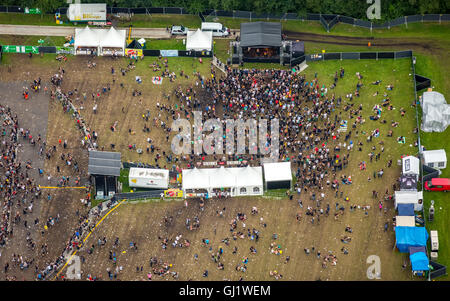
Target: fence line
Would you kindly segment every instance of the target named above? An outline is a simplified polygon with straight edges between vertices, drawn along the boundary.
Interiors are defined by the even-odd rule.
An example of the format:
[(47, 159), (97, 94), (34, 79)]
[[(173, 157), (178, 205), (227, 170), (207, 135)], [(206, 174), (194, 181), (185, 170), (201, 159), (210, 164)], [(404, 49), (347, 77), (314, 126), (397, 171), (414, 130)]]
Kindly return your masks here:
[[(251, 21), (255, 19), (275, 20), (282, 21), (280, 20), (316, 21), (320, 22), (327, 31), (331, 30), (335, 25), (341, 22), (347, 24), (355, 26), (362, 27), (369, 29), (389, 29), (392, 27), (410, 23), (425, 22), (439, 22), (439, 24), (450, 21), (450, 14), (420, 14), (400, 17), (381, 23), (358, 19), (351, 17), (334, 14), (308, 13), (304, 16), (293, 13), (274, 14), (270, 13), (258, 13), (247, 11), (230, 11), (214, 10), (208, 9), (196, 16), (202, 16), (206, 19), (210, 17), (230, 17), (234, 19), (248, 19)], [(130, 14), (168, 14), (195, 15), (188, 12), (185, 8), (179, 7), (148, 7), (133, 8), (107, 7), (107, 14), (123, 13)], [(0, 6), (0, 12), (13, 13), (24, 13), (24, 9), (17, 6)], [(62, 7), (55, 10), (53, 13), (57, 12), (61, 14), (66, 14), (68, 7)], [(325, 20), (329, 17), (330, 21)]]
[(304, 59), (308, 62), (314, 61), (333, 60), (339, 60), (354, 59), (358, 60), (363, 59), (376, 59), (374, 60), (383, 59), (389, 59), (412, 58), (412, 50), (406, 50), (404, 51), (394, 51), (390, 52), (386, 51), (372, 52), (340, 52), (334, 53), (314, 54), (302, 56), (303, 57), (293, 59), (292, 62), (295, 64), (301, 63)]

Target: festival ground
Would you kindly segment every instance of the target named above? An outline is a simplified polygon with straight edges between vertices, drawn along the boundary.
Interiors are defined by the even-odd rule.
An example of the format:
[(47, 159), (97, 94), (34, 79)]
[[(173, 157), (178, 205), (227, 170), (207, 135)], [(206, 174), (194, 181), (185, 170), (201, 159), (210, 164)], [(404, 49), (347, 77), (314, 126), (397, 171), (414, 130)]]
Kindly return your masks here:
[[(93, 254), (88, 254), (86, 249), (79, 251), (85, 258), (82, 268), (84, 278), (89, 274), (107, 279), (106, 268), (114, 269), (108, 255), (117, 236), (121, 245), (116, 249), (118, 266), (124, 266), (119, 278), (123, 280), (146, 279), (150, 270), (149, 259), (153, 256), (173, 264), (171, 270), (179, 272), (179, 279), (217, 280), (228, 279), (237, 280), (241, 276), (246, 280), (271, 280), (269, 272), (275, 270), (283, 275), (283, 280), (365, 280), (369, 265), (366, 261), (371, 254), (381, 258), (381, 280), (411, 280), (410, 268), (402, 270), (402, 265), (407, 256), (399, 254), (394, 248), (394, 234), (392, 230), (392, 218), (395, 214), (392, 203), (384, 204), (388, 212), (378, 211), (378, 202), (371, 198), (374, 189), (382, 196), (387, 188), (392, 195), (392, 185), (400, 174), (400, 168), (396, 163), (402, 154), (415, 154), (415, 109), (411, 106), (414, 96), (409, 60), (385, 60), (381, 61), (354, 61), (313, 63), (306, 71), (306, 80), (313, 79), (316, 72), (320, 84), (331, 85), (334, 74), (341, 67), (345, 67), (345, 77), (339, 81), (334, 93), (343, 97), (343, 104), (347, 102), (345, 95), (354, 91), (357, 82), (356, 71), (364, 76), (360, 97), (352, 98), (356, 108), (362, 102), (365, 123), (359, 127), (360, 135), (353, 138), (354, 145), (348, 166), (339, 175), (352, 175), (353, 185), (341, 185), (344, 197), (335, 198), (331, 190), (325, 189), (325, 204), (330, 203), (330, 216), (321, 218), (320, 224), (310, 222), (310, 217), (304, 214), (306, 206), (314, 206), (309, 194), (302, 194), (303, 209), (296, 203), (299, 197), (294, 193), (293, 201), (284, 197), (244, 198), (208, 201), (201, 212), (197, 203), (190, 201), (187, 210), (182, 202), (153, 202), (123, 205), (103, 222), (89, 239), (88, 245), (95, 245)], [(129, 143), (146, 150), (148, 135), (162, 151), (169, 151), (169, 144), (165, 142), (165, 134), (161, 128), (152, 127), (150, 134), (141, 131), (146, 121), (141, 116), (149, 109), (152, 117), (157, 116), (156, 104), (175, 104), (175, 97), (168, 103), (164, 96), (180, 85), (195, 85), (193, 71), (200, 71), (203, 76), (210, 76), (210, 63), (206, 60), (201, 64), (195, 59), (169, 58), (169, 69), (178, 75), (182, 68), (190, 79), (177, 79), (171, 84), (166, 77), (161, 86), (152, 84), (150, 77), (161, 74), (148, 67), (158, 58), (146, 58), (123, 77), (119, 68), (126, 68), (128, 61), (95, 57), (96, 67), (88, 68), (88, 58), (73, 57), (63, 64), (50, 59), (45, 65), (25, 56), (15, 56), (10, 74), (4, 65), (0, 66), (1, 81), (33, 80), (39, 76), (46, 80), (62, 66), (66, 73), (63, 85), (63, 91), (77, 89), (81, 100), (83, 92), (87, 92), (87, 101), (73, 103), (86, 109), (81, 111), (91, 129), (99, 133), (99, 145), (111, 151), (111, 144), (115, 144), (115, 151), (121, 151), (123, 160), (154, 163), (154, 156), (128, 149)], [(64, 218), (43, 236), (42, 241), (48, 242), (50, 252), (42, 260), (42, 264), (60, 254), (78, 221), (75, 211), (87, 212), (79, 200), (85, 196), (83, 191), (53, 190), (52, 199), (40, 213), (42, 221), (58, 212)], [(78, 160), (82, 171), (87, 172), (86, 154), (79, 148), (81, 138), (75, 120), (63, 112), (59, 103), (50, 103), (47, 130), (47, 146), (57, 145), (59, 139), (67, 139), (70, 150)], [(228, 224), (238, 211), (248, 216), (245, 227), (260, 230), (260, 240), (256, 242), (246, 239), (231, 240)], [(394, 85), (394, 90), (388, 93), (396, 110), (383, 110), (382, 115), (387, 124), (369, 120), (374, 105), (379, 104), (388, 84)], [(169, 244), (166, 251), (162, 250), (158, 236), (172, 238), (180, 234), (191, 242), (190, 248), (174, 248)], [(202, 238), (210, 238), (214, 254), (220, 246), (224, 249), (223, 257), (225, 270), (218, 270), (207, 248), (201, 246)], [(323, 254), (330, 251), (337, 256), (337, 264), (322, 268), (322, 262), (314, 254), (306, 255), (304, 249), (314, 247)], [(368, 163), (372, 145), (379, 151), (381, 139), (385, 142), (381, 160), (368, 164), (367, 171), (360, 171), (358, 165), (362, 160)], [(90, 95), (110, 83), (110, 91), (100, 98), (96, 115), (92, 109), (94, 102)], [(200, 230), (188, 231), (184, 225), (186, 218), (192, 218), (197, 214), (200, 219)], [(58, 156), (46, 161), (45, 173), (54, 175), (60, 160)], [(276, 241), (284, 252), (280, 255), (270, 254), (273, 233), (278, 235)], [(335, 202), (345, 206), (345, 214), (334, 220)], [(246, 273), (235, 271), (236, 264), (241, 264), (245, 255), (249, 260)], [(365, 137), (378, 127), (381, 136), (368, 144)], [(386, 171), (382, 179), (372, 179), (369, 183), (367, 178), (382, 167)], [(361, 208), (350, 213), (350, 205), (370, 206), (367, 217)], [(107, 244), (99, 249), (96, 239), (107, 237)], [(349, 244), (343, 244), (340, 239), (347, 234), (353, 238)], [(163, 216), (174, 217), (171, 225), (165, 226)], [(406, 144), (396, 143), (397, 136), (406, 136)], [(356, 146), (359, 141), (365, 142), (362, 151), (358, 153)], [(130, 241), (137, 242), (138, 250), (129, 249)], [(303, 211), (303, 219), (298, 223), (295, 214)], [(225, 208), (224, 217), (218, 217), (216, 211)], [(220, 241), (227, 236), (230, 240), (230, 247)], [(254, 205), (260, 212), (254, 216), (250, 213)], [(115, 68), (115, 84), (112, 81), (111, 65)], [(140, 91), (143, 96), (132, 96), (133, 89)], [(353, 230), (352, 235), (343, 231), (349, 225)], [(141, 76), (143, 83), (138, 85), (134, 76)], [(387, 221), (391, 225), (385, 234), (383, 226)], [(117, 120), (117, 131), (112, 132), (110, 128)], [(394, 163), (390, 169), (385, 166), (390, 158)], [(406, 110), (405, 118), (400, 116), (400, 107)], [(350, 254), (344, 255), (340, 249), (345, 246)], [(253, 245), (258, 252), (252, 255), (249, 250)], [(397, 128), (391, 128), (391, 122), (400, 122)], [(387, 131), (394, 129), (393, 137), (387, 137)], [(208, 278), (201, 277), (205, 269), (209, 271)], [(379, 86), (370, 85), (377, 80), (383, 80)], [(136, 266), (143, 266), (143, 272), (136, 272)], [(260, 222), (261, 216), (268, 227), (263, 227)], [(238, 247), (237, 254), (231, 254), (234, 246)], [(16, 101), (24, 101), (19, 93)], [(238, 229), (243, 229), (242, 222), (238, 222)], [(198, 254), (198, 261), (194, 261), (194, 254)], [(71, 168), (63, 172), (70, 175)], [(291, 260), (284, 264), (287, 255)], [(379, 96), (372, 96), (378, 90)], [(152, 279), (160, 279), (155, 274)], [(346, 196), (350, 202), (343, 201)], [(341, 112), (345, 116), (349, 113)]]

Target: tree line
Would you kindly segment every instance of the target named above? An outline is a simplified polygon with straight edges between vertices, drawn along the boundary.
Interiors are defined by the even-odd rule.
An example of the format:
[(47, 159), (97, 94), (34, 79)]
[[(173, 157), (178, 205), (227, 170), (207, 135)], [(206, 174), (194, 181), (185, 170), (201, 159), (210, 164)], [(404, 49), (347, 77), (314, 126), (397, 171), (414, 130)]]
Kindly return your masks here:
[[(189, 12), (195, 14), (210, 9), (223, 10), (230, 11), (235, 10), (250, 11), (258, 13), (269, 13), (273, 14), (294, 13), (303, 16), (309, 13), (337, 14), (362, 19), (367, 19), (367, 9), (377, 0), (372, 0), (372, 4), (368, 4), (366, 0), (252, 0), (248, 1), (240, 0), (82, 0), (81, 3), (99, 3), (106, 2), (108, 6), (115, 7), (128, 7), (132, 8), (141, 7), (183, 7)], [(427, 14), (450, 13), (450, 1), (446, 0), (380, 0), (381, 21), (391, 20), (402, 16), (420, 14)], [(33, 8), (39, 8), (46, 13), (50, 13), (61, 7), (68, 7), (67, 0), (2, 0), (1, 5), (10, 6), (17, 6)]]

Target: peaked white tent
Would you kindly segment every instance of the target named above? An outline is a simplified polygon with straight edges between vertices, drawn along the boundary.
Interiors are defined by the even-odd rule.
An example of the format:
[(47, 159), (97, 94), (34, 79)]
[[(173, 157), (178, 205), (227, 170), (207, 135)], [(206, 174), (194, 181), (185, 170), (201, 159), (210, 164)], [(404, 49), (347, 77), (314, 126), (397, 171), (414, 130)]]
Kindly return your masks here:
[(420, 172), (420, 161), (417, 157), (413, 156), (408, 156), (403, 158), (402, 159), (402, 174), (405, 175), (415, 175), (417, 179)]
[(88, 55), (94, 52), (98, 53), (99, 47), (100, 42), (98, 34), (87, 26), (84, 28), (76, 28), (75, 33), (74, 44), (75, 54), (86, 54)]
[(92, 29), (87, 26), (83, 29), (75, 28), (75, 37), (74, 42), (75, 54), (92, 54), (105, 55), (110, 55), (114, 54), (123, 56), (125, 53), (126, 30), (117, 30), (112, 27), (109, 29)]
[(263, 184), (262, 167), (254, 167), (246, 166), (248, 167), (228, 168), (229, 171), (235, 174), (236, 178), (236, 188), (235, 195), (243, 196), (244, 195), (263, 195)]
[(265, 185), (266, 189), (286, 188), (290, 189), (292, 184), (292, 180), (291, 163), (289, 162), (278, 162), (274, 163), (263, 163)]
[(249, 167), (231, 168), (219, 167), (221, 168), (187, 169), (182, 171), (182, 188), (184, 197), (204, 195), (207, 193), (210, 196), (216, 196), (225, 192), (230, 196), (257, 195), (262, 195), (263, 191), (262, 168), (260, 167)]
[(410, 204), (410, 203), (414, 204), (414, 210), (417, 211), (421, 211), (423, 207), (423, 193), (421, 190), (420, 192), (416, 191), (395, 191), (394, 194), (395, 205), (395, 209), (397, 209), (398, 204)]
[(186, 49), (187, 51), (191, 50), (196, 51), (211, 51), (213, 46), (212, 47), (213, 44), (212, 31), (202, 31), (198, 28), (197, 31), (189, 31), (187, 35)]
[(444, 149), (440, 149), (438, 150), (434, 150), (424, 151), (422, 152), (423, 158), (423, 164), (436, 169), (442, 169), (446, 168), (447, 163), (447, 159), (445, 150)]
[[(126, 30), (117, 30), (112, 27), (105, 34), (101, 31), (101, 38), (100, 42), (101, 52), (100, 50), (101, 55), (112, 55), (114, 54), (123, 56), (125, 54), (126, 40)], [(102, 29), (96, 29), (99, 30), (104, 30)]]
[(421, 129), (425, 132), (443, 132), (447, 127), (450, 123), (450, 105), (446, 101), (444, 95), (438, 92), (432, 91), (428, 92), (424, 92), (420, 100), (423, 112), (422, 125)]

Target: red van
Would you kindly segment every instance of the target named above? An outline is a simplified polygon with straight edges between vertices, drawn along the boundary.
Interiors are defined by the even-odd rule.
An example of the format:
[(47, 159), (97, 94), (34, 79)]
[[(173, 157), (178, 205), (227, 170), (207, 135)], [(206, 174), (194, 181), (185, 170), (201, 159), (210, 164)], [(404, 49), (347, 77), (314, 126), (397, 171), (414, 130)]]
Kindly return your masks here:
[(425, 189), (431, 191), (450, 191), (450, 179), (446, 178), (433, 178), (429, 181), (426, 181), (424, 187), (425, 185)]

